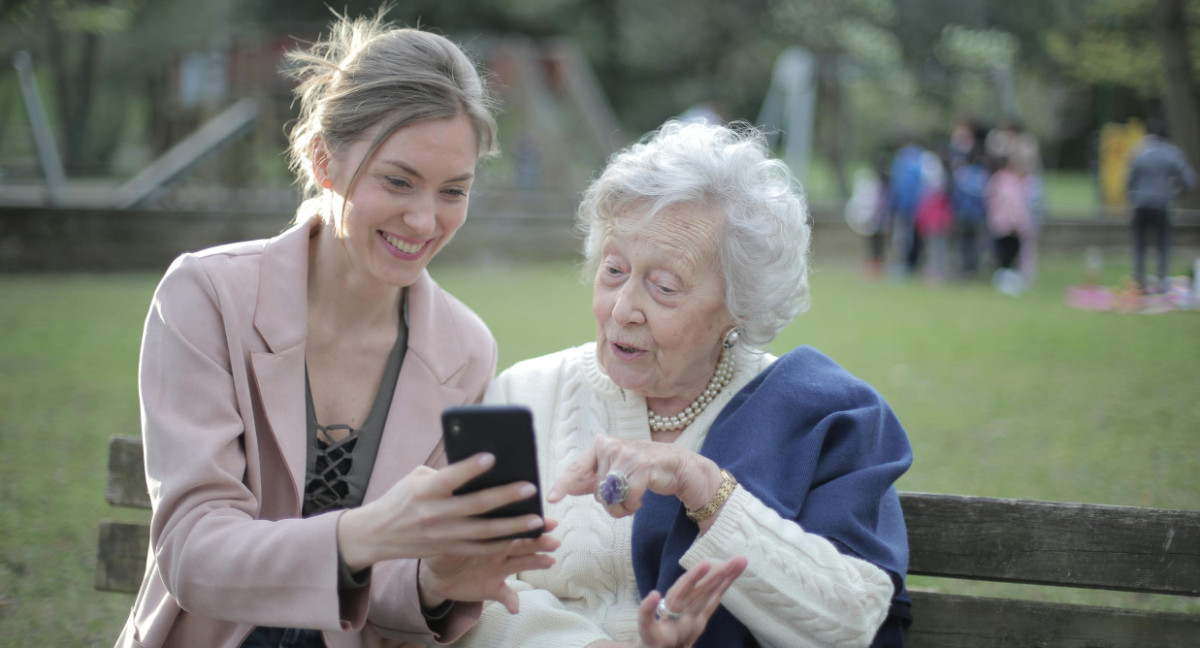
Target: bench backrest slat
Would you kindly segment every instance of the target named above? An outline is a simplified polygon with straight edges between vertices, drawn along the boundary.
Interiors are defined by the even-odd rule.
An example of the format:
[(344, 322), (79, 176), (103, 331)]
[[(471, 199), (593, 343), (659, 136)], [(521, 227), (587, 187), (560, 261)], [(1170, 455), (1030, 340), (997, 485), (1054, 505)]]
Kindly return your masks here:
[(146, 566), (149, 541), (149, 526), (144, 524), (115, 521), (102, 521), (99, 530), (97, 568), (95, 574), (95, 589), (103, 591), (134, 593), (138, 591)]
[(145, 475), (143, 447), (141, 437), (115, 436), (110, 439), (107, 478), (105, 493), (106, 501), (115, 506), (150, 509), (151, 505), (148, 493)]
[(1200, 615), (1120, 609), (1018, 600), (960, 596), (923, 592), (911, 592), (915, 622), (906, 633), (906, 648), (995, 648), (999, 646), (1052, 646), (1056, 648), (1194, 648), (1200, 635)]
[(921, 493), (901, 493), (901, 498), (910, 539), (910, 574), (1195, 596), (1200, 595), (1200, 512), (1018, 500), (1010, 500)]

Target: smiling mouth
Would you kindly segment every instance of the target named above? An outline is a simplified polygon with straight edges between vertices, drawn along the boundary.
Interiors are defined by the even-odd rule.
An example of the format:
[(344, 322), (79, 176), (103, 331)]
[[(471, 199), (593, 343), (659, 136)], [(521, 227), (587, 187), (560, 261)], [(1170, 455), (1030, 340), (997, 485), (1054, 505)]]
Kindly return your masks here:
[(379, 231), (383, 238), (393, 247), (402, 252), (410, 255), (420, 253), (425, 246), (425, 243), (409, 243), (387, 232)]
[(623, 353), (632, 354), (640, 352), (641, 350), (640, 348), (619, 344), (614, 342), (612, 343), (613, 347)]

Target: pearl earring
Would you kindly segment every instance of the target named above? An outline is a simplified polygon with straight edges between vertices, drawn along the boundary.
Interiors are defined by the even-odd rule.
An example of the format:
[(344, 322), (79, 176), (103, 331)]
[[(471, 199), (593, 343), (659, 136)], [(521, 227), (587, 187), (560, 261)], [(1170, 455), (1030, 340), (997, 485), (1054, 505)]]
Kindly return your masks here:
[(740, 338), (740, 328), (736, 327), (732, 327), (725, 335), (722, 343), (723, 349), (730, 349), (737, 344)]

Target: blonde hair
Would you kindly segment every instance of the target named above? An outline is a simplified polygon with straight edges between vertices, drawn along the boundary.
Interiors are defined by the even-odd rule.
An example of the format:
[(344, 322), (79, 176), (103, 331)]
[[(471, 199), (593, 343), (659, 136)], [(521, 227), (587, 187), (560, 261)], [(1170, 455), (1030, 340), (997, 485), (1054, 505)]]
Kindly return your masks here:
[(299, 81), (294, 93), (300, 105), (299, 116), (289, 132), (289, 166), (301, 185), (305, 200), (321, 193), (313, 168), (313, 146), (319, 136), (330, 154), (364, 137), (371, 129), (381, 125), (351, 179), (353, 185), (363, 164), (391, 134), (403, 127), (422, 120), (468, 116), (477, 141), (477, 160), (497, 154), (494, 103), (473, 61), (448, 38), (418, 29), (398, 28), (384, 21), (387, 5), (374, 16), (353, 19), (337, 14), (327, 36), (306, 49), (287, 53), (288, 74)]

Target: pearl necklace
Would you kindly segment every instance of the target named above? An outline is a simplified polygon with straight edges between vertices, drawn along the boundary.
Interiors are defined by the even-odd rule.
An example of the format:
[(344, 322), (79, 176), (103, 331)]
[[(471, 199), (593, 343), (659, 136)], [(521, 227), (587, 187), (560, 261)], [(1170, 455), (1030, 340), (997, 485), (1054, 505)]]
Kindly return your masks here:
[(732, 348), (723, 349), (716, 369), (706, 388), (699, 397), (678, 414), (668, 417), (659, 416), (652, 411), (648, 411), (649, 426), (652, 431), (671, 431), (688, 427), (696, 418), (730, 381), (733, 375), (734, 363), (734, 354)]

